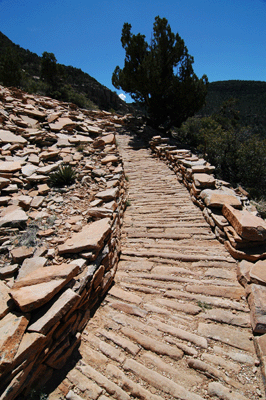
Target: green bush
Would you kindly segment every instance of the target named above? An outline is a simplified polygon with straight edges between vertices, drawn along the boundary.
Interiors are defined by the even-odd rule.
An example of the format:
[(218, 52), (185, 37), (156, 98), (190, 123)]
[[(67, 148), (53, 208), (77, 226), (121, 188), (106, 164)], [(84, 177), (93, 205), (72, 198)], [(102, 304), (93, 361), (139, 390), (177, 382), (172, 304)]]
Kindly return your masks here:
[(76, 171), (69, 165), (65, 165), (67, 166), (60, 166), (57, 171), (53, 172), (50, 176), (50, 184), (55, 187), (58, 187), (69, 186), (75, 182), (77, 175)]
[(209, 117), (199, 118), (190, 118), (175, 132), (174, 137), (179, 141), (192, 147), (204, 158), (216, 167), (216, 176), (221, 179), (228, 181), (235, 186), (240, 185), (246, 189), (252, 197), (260, 198), (266, 195), (266, 139), (261, 139), (259, 135), (254, 134), (249, 127), (244, 127), (239, 124), (238, 115), (233, 109), (234, 103), (231, 101), (225, 103), (220, 112)]

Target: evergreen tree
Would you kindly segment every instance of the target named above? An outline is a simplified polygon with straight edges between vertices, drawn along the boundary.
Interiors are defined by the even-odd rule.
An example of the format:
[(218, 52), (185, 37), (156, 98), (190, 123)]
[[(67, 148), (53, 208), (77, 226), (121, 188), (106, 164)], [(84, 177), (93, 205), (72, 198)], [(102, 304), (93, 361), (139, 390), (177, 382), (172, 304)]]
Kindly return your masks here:
[(54, 54), (52, 53), (45, 52), (42, 54), (41, 65), (41, 76), (51, 87), (53, 89), (55, 88), (57, 83), (58, 73), (57, 61)]
[(3, 85), (6, 86), (13, 86), (17, 87), (20, 85), (22, 77), (21, 62), (21, 61), (16, 51), (15, 51), (10, 47), (8, 47), (2, 56), (0, 64), (1, 64), (0, 69), (0, 81), (2, 81)]
[(205, 74), (200, 80), (195, 74), (192, 65), (194, 60), (189, 54), (184, 42), (179, 35), (172, 32), (167, 20), (156, 16), (153, 28), (153, 34), (150, 45), (145, 40), (145, 36), (140, 34), (134, 35), (131, 32), (131, 24), (125, 23), (122, 30), (121, 43), (126, 52), (124, 68), (116, 67), (112, 76), (112, 82), (115, 87), (129, 93), (134, 100), (144, 105), (149, 117), (150, 124), (155, 127), (163, 125), (166, 130), (172, 126), (180, 127), (183, 121), (190, 117), (203, 106), (207, 92), (207, 78)]

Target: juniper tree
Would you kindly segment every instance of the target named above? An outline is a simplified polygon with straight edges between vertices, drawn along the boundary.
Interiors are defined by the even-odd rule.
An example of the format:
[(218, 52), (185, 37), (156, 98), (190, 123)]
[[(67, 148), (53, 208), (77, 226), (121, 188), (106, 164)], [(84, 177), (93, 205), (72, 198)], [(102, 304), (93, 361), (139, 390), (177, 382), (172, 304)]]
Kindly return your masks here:
[(144, 106), (148, 115), (150, 124), (155, 127), (162, 125), (167, 129), (172, 126), (180, 127), (183, 121), (192, 116), (203, 106), (207, 92), (207, 76), (204, 74), (200, 80), (193, 71), (193, 57), (189, 55), (183, 40), (178, 33), (174, 34), (169, 26), (167, 19), (156, 16), (153, 28), (153, 34), (149, 45), (145, 39), (145, 36), (140, 34), (135, 35), (131, 33), (131, 24), (125, 23), (122, 30), (121, 40), (122, 46), (125, 50), (126, 54), (123, 70), (118, 65), (115, 69), (112, 76), (112, 83), (117, 89), (121, 89), (130, 94), (134, 100)]

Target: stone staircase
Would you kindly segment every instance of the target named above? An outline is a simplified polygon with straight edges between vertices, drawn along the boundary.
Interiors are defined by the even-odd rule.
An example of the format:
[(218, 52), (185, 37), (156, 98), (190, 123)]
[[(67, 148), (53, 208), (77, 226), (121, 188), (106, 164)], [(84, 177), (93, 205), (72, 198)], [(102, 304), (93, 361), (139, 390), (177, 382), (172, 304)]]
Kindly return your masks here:
[(216, 238), (203, 216), (201, 210), (194, 205), (187, 190), (178, 181), (174, 173), (160, 160), (154, 158), (149, 150), (131, 146), (131, 137), (122, 134), (118, 138), (119, 149), (123, 159), (129, 194), (128, 206), (124, 216), (121, 257), (113, 286), (82, 333), (81, 345), (63, 373), (49, 396), (49, 400), (62, 399), (75, 400), (90, 399), (105, 400), (109, 399), (126, 400), (133, 399), (154, 400), (171, 399), (198, 400), (202, 399), (251, 400), (264, 398), (264, 391), (259, 364), (254, 347), (249, 313), (244, 290), (237, 281), (236, 272), (237, 263)]

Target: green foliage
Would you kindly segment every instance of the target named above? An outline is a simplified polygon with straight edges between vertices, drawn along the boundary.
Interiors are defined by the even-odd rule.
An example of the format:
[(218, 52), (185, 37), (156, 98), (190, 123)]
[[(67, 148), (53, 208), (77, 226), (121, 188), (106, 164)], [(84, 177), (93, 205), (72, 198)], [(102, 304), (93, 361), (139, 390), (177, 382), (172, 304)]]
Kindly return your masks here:
[(41, 78), (42, 78), (54, 89), (57, 85), (58, 78), (58, 74), (57, 61), (54, 54), (52, 53), (45, 52), (42, 54), (41, 65)]
[(256, 201), (255, 200), (251, 201), (251, 204), (255, 206), (261, 218), (266, 219), (266, 201), (265, 199), (261, 199)]
[(212, 309), (212, 306), (209, 304), (203, 301), (204, 302), (198, 301), (197, 300), (197, 304), (201, 309), (202, 307), (202, 309), (204, 312), (209, 309)]
[[(22, 48), (11, 41), (0, 31), (0, 83), (9, 86), (20, 86), (21, 89), (30, 93), (36, 93), (55, 98), (59, 100), (73, 103), (83, 108), (92, 109), (96, 109), (100, 108), (106, 110), (112, 108), (117, 111), (128, 112), (129, 108), (118, 96), (118, 95), (102, 85), (95, 79), (80, 69), (71, 66), (67, 66), (57, 63), (54, 53), (44, 52), (42, 58), (36, 54)], [(19, 71), (22, 77), (20, 81), (4, 84), (2, 79), (3, 65), (5, 53), (11, 54), (10, 48), (20, 62)], [(13, 80), (16, 76), (14, 71), (11, 75)], [(12, 68), (5, 68), (6, 71), (12, 71)]]
[(29, 399), (32, 400), (47, 400), (49, 398), (49, 394), (45, 392), (45, 388), (40, 388), (42, 389), (32, 389), (29, 394)]
[(85, 151), (85, 146), (83, 144), (79, 144), (76, 149), (78, 150), (76, 151), (83, 153), (84, 149)]
[(248, 126), (252, 127), (252, 131), (257, 134), (262, 138), (266, 138), (266, 82), (254, 81), (248, 81), (233, 80), (229, 81), (221, 81), (209, 83), (205, 106), (200, 110), (199, 115), (204, 116), (210, 116), (218, 112), (222, 104), (232, 98), (237, 99), (237, 103), (235, 103), (235, 110), (237, 111), (239, 118), (239, 122), (243, 127)]
[(10, 87), (11, 86), (16, 86), (14, 87), (20, 86), (21, 81), (22, 77), (21, 65), (21, 61), (17, 53), (10, 47), (8, 47), (5, 51), (1, 59), (0, 72), (0, 81), (2, 81), (3, 85)]
[(125, 204), (126, 208), (131, 206), (131, 201), (128, 199), (127, 199)]
[(53, 172), (50, 176), (50, 182), (52, 186), (59, 187), (68, 186), (74, 183), (76, 179), (77, 175), (76, 171), (69, 165), (65, 165), (67, 166), (60, 166), (57, 171)]
[(266, 139), (262, 139), (257, 135), (255, 135), (249, 127), (243, 127), (239, 118), (239, 113), (234, 109), (236, 102), (231, 100), (224, 103), (218, 112), (209, 117), (188, 119), (175, 134), (177, 139), (197, 149), (203, 157), (216, 167), (216, 173), (219, 178), (226, 180), (236, 186), (240, 184), (249, 192), (251, 196), (260, 197), (266, 195)]
[(137, 102), (144, 106), (148, 114), (150, 124), (155, 127), (162, 125), (167, 129), (174, 125), (178, 127), (189, 117), (193, 116), (195, 112), (200, 110), (204, 103), (207, 92), (207, 78), (205, 74), (200, 80), (195, 74), (192, 67), (194, 60), (189, 54), (184, 42), (179, 35), (172, 32), (167, 20), (156, 16), (153, 28), (153, 34), (150, 45), (145, 40), (145, 36), (140, 34), (134, 35), (131, 32), (131, 24), (125, 23), (122, 30), (121, 43), (126, 52), (124, 68), (116, 67), (112, 76), (112, 83), (118, 89), (122, 88), (126, 92), (130, 93), (131, 97)]
[(239, 180), (245, 184), (246, 190), (253, 196), (261, 196), (266, 195), (266, 139), (261, 140), (258, 136), (254, 135), (249, 138), (243, 143), (241, 143), (237, 151), (237, 161), (239, 169)]

